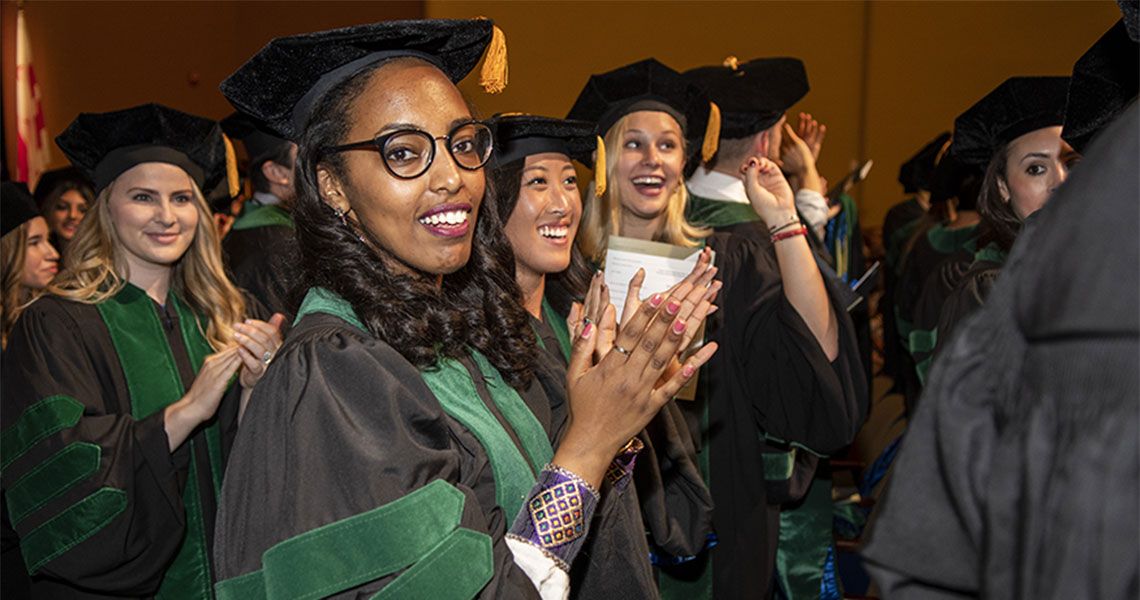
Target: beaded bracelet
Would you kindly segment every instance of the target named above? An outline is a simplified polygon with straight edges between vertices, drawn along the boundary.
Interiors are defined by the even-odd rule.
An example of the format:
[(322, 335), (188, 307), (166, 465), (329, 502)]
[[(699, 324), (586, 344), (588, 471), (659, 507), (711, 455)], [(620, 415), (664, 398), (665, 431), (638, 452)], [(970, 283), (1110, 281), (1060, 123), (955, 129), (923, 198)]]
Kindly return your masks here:
[(808, 228), (800, 226), (799, 228), (784, 232), (775, 234), (771, 236), (771, 242), (775, 243), (783, 240), (802, 235), (806, 235)]
[(783, 225), (770, 229), (770, 234), (773, 235), (790, 227), (801, 224), (801, 221), (797, 218)]
[(566, 571), (584, 543), (588, 532), (589, 523), (600, 498), (597, 490), (572, 472), (549, 463), (540, 473), (523, 510), (519, 512), (509, 532), (515, 538), (529, 543), (556, 558), (556, 563)]

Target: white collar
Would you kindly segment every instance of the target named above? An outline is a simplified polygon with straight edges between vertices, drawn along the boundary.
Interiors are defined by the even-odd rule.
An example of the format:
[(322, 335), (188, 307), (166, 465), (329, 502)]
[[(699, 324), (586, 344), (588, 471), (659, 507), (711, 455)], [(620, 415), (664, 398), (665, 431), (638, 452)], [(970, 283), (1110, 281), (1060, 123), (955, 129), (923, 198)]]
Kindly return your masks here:
[(709, 170), (700, 166), (688, 180), (687, 184), (690, 192), (695, 195), (712, 200), (737, 203), (750, 204), (742, 179), (737, 177), (713, 170)]
[(272, 206), (281, 204), (281, 200), (276, 196), (270, 193), (264, 192), (255, 192), (252, 197), (252, 200), (261, 205), (266, 206)]

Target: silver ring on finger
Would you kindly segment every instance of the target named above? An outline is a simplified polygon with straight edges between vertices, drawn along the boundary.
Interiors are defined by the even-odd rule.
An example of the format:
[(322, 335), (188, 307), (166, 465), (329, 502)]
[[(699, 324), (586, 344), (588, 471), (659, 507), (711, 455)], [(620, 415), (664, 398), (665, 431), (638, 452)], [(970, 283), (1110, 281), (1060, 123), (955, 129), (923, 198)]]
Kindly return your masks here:
[(617, 344), (614, 344), (613, 349), (624, 355), (627, 357), (631, 355), (631, 351)]
[(273, 352), (266, 350), (261, 357), (261, 361), (262, 361), (264, 365), (268, 366), (271, 362), (273, 358)]

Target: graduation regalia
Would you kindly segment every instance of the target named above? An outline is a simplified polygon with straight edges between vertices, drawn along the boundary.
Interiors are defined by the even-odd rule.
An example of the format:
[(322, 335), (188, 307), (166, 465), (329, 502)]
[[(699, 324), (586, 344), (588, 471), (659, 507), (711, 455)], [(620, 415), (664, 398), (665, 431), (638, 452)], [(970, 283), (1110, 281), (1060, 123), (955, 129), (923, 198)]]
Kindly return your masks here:
[(1134, 103), (1115, 124), (1091, 142), (1088, 154), (1057, 194), (1022, 231), (984, 308), (965, 320), (933, 368), (925, 396), (900, 451), (885, 499), (869, 532), (863, 554), (885, 598), (1135, 598), (1140, 591), (1137, 543), (1140, 462), (1137, 454), (1140, 408), (1135, 366), (1140, 359), (1140, 280), (1140, 257), (1136, 244), (1120, 244), (1120, 240), (1137, 240), (1140, 200), (1135, 182), (1135, 158), (1140, 152), (1140, 113)]
[[(20, 537), (20, 548), (37, 597), (205, 597), (210, 594), (215, 570), (209, 559), (217, 492), (237, 413), (239, 386), (232, 386), (213, 419), (193, 433), (188, 441), (171, 454), (164, 426), (163, 409), (185, 395), (205, 357), (213, 352), (203, 334), (206, 324), (173, 289), (161, 305), (127, 282), (116, 294), (94, 305), (46, 295), (22, 313), (3, 358), (3, 479), (11, 521)], [(110, 113), (80, 115), (56, 141), (72, 162), (102, 190), (135, 164), (162, 161), (182, 168), (203, 189), (226, 181), (227, 151), (216, 122), (152, 104)]]

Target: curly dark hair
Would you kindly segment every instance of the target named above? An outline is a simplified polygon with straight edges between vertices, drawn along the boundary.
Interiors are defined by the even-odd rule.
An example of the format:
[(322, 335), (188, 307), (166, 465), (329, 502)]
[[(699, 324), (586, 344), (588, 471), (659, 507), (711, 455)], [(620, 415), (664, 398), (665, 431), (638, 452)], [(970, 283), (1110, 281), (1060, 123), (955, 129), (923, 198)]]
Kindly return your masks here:
[[(573, 302), (582, 302), (589, 288), (592, 275), (596, 269), (584, 256), (575, 244), (571, 244), (571, 260), (567, 269), (559, 273), (546, 275), (545, 295), (552, 308), (561, 315), (568, 315)], [(525, 163), (525, 158), (497, 166), (487, 171), (489, 187), (493, 192), (500, 222), (505, 224), (516, 207), (521, 192), (521, 177)], [(514, 272), (514, 258), (512, 250), (512, 275)]]
[(297, 167), (295, 222), (301, 258), (300, 291), (317, 286), (329, 289), (348, 301), (371, 333), (387, 343), (419, 369), (434, 366), (441, 356), (459, 358), (471, 347), (485, 355), (509, 384), (521, 391), (532, 382), (536, 342), (513, 275), (513, 258), (488, 184), (475, 226), (471, 256), (466, 266), (444, 277), (438, 288), (436, 275), (409, 270), (408, 275), (387, 266), (401, 263), (366, 230), (350, 220), (346, 225), (320, 197), (316, 172), (321, 164), (343, 179), (347, 171), (341, 154), (324, 154), (325, 148), (346, 142), (351, 104), (372, 78), (381, 63), (345, 81), (326, 94), (314, 110), (300, 140)]
[(995, 241), (1004, 251), (1010, 251), (1022, 226), (1022, 220), (1015, 212), (1011, 203), (1002, 196), (1000, 184), (1007, 181), (1006, 167), (1009, 153), (1008, 143), (993, 155), (986, 169), (978, 202), (978, 209), (982, 217), (983, 233), (980, 237), (981, 245)]

